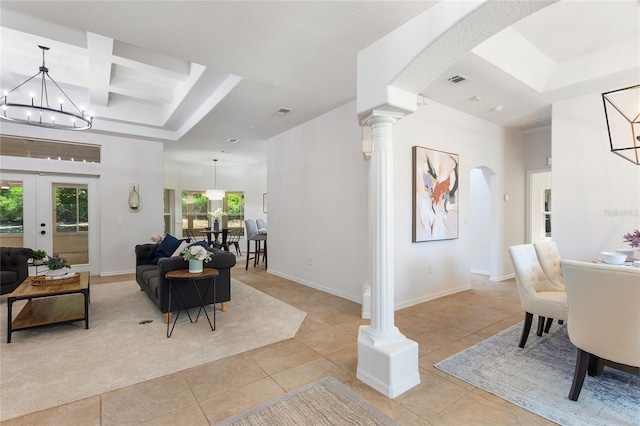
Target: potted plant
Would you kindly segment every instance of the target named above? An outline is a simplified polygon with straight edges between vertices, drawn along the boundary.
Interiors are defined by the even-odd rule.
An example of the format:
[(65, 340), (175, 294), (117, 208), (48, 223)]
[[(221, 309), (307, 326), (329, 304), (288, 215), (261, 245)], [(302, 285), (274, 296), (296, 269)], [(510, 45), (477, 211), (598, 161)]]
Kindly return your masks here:
[(59, 256), (54, 254), (53, 256), (47, 256), (44, 261), (49, 269), (49, 271), (45, 274), (50, 277), (64, 275), (68, 272), (63, 269), (68, 268), (72, 268), (65, 258)]
[(44, 264), (44, 260), (47, 256), (46, 250), (42, 250), (38, 249), (39, 250), (35, 250), (32, 257), (34, 265), (40, 265)]
[(198, 245), (194, 245), (184, 249), (181, 254), (183, 258), (189, 262), (189, 273), (198, 273), (203, 271), (203, 261), (210, 261), (211, 259), (212, 253), (202, 246)]
[(227, 215), (227, 212), (223, 212), (221, 208), (218, 208), (212, 212), (208, 212), (207, 215), (210, 218), (214, 218), (213, 227), (214, 230), (220, 230), (219, 221), (222, 217)]

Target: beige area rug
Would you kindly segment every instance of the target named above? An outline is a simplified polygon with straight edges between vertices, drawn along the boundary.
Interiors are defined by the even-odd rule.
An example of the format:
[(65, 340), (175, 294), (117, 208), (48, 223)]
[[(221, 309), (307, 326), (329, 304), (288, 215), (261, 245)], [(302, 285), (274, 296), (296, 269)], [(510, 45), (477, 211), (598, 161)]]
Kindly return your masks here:
[(316, 426), (329, 425), (344, 426), (355, 425), (399, 425), (398, 423), (354, 393), (338, 380), (332, 377), (326, 377), (315, 382), (295, 390), (216, 424), (216, 426), (257, 426), (274, 425), (285, 426), (312, 425)]
[[(89, 397), (155, 378), (293, 337), (304, 319), (306, 313), (233, 279), (231, 289), (232, 296), (226, 313), (221, 312), (218, 304), (216, 332), (212, 332), (202, 314), (197, 323), (192, 324), (183, 311), (170, 339), (166, 338), (166, 327), (161, 313), (134, 281), (91, 286), (90, 329), (86, 330), (82, 321), (21, 331), (12, 333), (12, 343), (6, 344), (7, 303), (4, 297), (0, 309), (0, 421)], [(17, 302), (13, 305), (14, 317), (25, 302)], [(146, 320), (154, 320), (150, 323), (139, 324)]]

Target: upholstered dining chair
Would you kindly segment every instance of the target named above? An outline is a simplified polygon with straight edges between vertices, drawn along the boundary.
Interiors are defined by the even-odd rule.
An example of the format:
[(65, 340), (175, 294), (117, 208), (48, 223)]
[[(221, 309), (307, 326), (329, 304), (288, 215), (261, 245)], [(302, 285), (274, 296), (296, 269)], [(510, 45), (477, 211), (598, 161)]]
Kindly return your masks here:
[[(565, 292), (560, 290), (547, 279), (538, 261), (534, 246), (530, 244), (523, 244), (510, 247), (509, 251), (513, 264), (518, 291), (522, 307), (525, 311), (525, 322), (518, 347), (524, 348), (530, 331), (534, 314), (539, 316), (537, 335), (541, 336), (543, 331), (548, 331), (553, 319), (565, 321), (567, 317), (567, 297)], [(545, 328), (545, 318), (547, 323)]]
[(570, 306), (567, 329), (571, 343), (578, 348), (573, 381), (568, 398), (577, 402), (587, 371), (590, 376), (597, 375), (605, 360), (631, 367), (640, 367), (640, 269), (628, 266), (618, 266), (566, 260), (562, 260), (561, 264), (567, 295), (567, 299)]
[(543, 242), (534, 243), (534, 247), (539, 262), (548, 280), (560, 290), (564, 291), (564, 282), (560, 265), (560, 261), (561, 259), (558, 248), (556, 243), (552, 241), (547, 241)]
[(256, 219), (256, 223), (258, 230), (264, 229), (265, 230), (267, 229), (267, 225), (265, 221), (262, 219)]

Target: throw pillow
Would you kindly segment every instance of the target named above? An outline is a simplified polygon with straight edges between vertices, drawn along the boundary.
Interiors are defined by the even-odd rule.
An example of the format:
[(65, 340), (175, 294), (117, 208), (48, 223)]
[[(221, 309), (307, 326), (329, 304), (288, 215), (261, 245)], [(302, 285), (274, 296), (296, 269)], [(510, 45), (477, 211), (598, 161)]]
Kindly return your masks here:
[(199, 241), (188, 245), (189, 247), (198, 245), (203, 247), (209, 250), (211, 249), (207, 243), (206, 241)]
[(163, 239), (158, 246), (156, 250), (155, 257), (151, 263), (156, 265), (161, 257), (170, 257), (182, 242), (168, 233)]
[(172, 257), (181, 255), (181, 253), (188, 245), (189, 247), (189, 240), (187, 239), (185, 240), (181, 240), (180, 244), (177, 249), (173, 252)]

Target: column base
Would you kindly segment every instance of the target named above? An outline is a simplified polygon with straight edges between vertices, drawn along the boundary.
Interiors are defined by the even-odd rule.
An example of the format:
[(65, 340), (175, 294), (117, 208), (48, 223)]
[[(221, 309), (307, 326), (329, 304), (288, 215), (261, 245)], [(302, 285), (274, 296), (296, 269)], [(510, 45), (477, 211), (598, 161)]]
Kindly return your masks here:
[(369, 326), (362, 325), (359, 330), (358, 341), (358, 353), (357, 378), (380, 393), (392, 399), (412, 388), (420, 383), (420, 378), (418, 366), (418, 344), (400, 334), (390, 341), (376, 344), (375, 337), (366, 331)]

